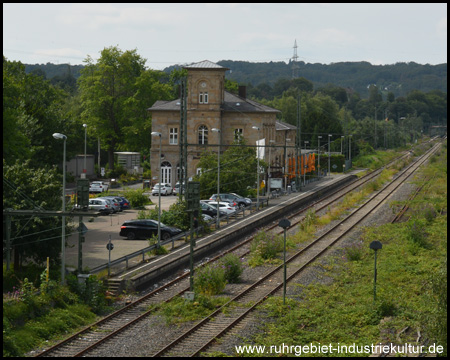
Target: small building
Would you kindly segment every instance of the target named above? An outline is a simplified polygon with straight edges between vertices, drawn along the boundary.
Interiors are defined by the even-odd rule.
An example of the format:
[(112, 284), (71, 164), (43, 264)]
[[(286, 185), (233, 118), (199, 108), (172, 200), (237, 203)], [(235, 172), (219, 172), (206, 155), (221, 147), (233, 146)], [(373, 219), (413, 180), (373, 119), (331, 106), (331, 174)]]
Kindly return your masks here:
[(140, 162), (141, 156), (140, 152), (114, 152), (114, 154), (116, 158), (118, 164), (127, 170), (128, 173), (137, 174), (141, 174), (143, 173), (143, 169)]
[(86, 171), (84, 171), (84, 163), (85, 155), (84, 154), (80, 155), (76, 155), (76, 157), (67, 162), (66, 167), (66, 171), (71, 174), (76, 178), (80, 178), (82, 173), (85, 173), (87, 178), (94, 177), (95, 173), (95, 169), (94, 164), (95, 162), (94, 155), (90, 154), (86, 154)]

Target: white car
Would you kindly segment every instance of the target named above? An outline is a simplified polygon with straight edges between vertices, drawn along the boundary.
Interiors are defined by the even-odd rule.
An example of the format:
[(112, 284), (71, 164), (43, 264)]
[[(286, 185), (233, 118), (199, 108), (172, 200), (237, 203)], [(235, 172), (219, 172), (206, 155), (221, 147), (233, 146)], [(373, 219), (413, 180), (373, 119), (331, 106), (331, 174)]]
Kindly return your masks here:
[[(219, 211), (222, 211), (230, 215), (236, 212), (236, 208), (230, 205), (230, 203), (226, 202), (219, 202)], [(206, 201), (207, 203), (217, 209), (217, 201)]]
[[(161, 192), (161, 195), (168, 195), (172, 194), (173, 190), (172, 186), (170, 184), (166, 183), (161, 184), (157, 183), (153, 188), (151, 194), (152, 195), (159, 195), (159, 192)], [(161, 186), (161, 190), (160, 188)]]
[(101, 181), (95, 181), (91, 183), (89, 188), (89, 192), (100, 193), (105, 192), (107, 191), (109, 186), (105, 183)]

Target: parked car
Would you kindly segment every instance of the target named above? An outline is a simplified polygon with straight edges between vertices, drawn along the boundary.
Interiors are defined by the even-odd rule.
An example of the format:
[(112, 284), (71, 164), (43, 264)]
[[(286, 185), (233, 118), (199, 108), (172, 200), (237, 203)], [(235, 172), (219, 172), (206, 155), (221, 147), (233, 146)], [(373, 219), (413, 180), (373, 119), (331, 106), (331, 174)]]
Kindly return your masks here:
[[(158, 182), (153, 188), (151, 194), (152, 195), (159, 195), (159, 191), (161, 191), (161, 195), (168, 195), (172, 194), (173, 190), (171, 185), (167, 183), (159, 184)], [(159, 190), (159, 187), (161, 187), (161, 190)]]
[[(130, 240), (141, 239), (147, 239), (153, 236), (158, 234), (158, 223), (156, 220), (146, 219), (141, 220), (132, 220), (126, 221), (122, 224), (121, 229), (119, 235), (125, 237)], [(169, 227), (160, 222), (161, 232), (161, 240), (166, 240), (181, 233), (183, 231), (175, 227)]]
[[(173, 195), (178, 195), (180, 192), (180, 184), (181, 183), (177, 182), (174, 187), (173, 190)], [(185, 189), (184, 185), (183, 188)]]
[(107, 191), (109, 187), (108, 184), (105, 183), (101, 181), (95, 181), (91, 183), (89, 188), (89, 192), (96, 193), (100, 193), (105, 192)]
[[(219, 211), (223, 211), (227, 213), (228, 215), (232, 214), (236, 212), (236, 208), (231, 205), (227, 202), (219, 202)], [(217, 209), (217, 201), (212, 201), (208, 200), (208, 204)]]
[(110, 203), (110, 202), (105, 199), (97, 198), (93, 199), (89, 199), (89, 209), (97, 211), (102, 214), (108, 215), (114, 212), (114, 211)]
[(122, 210), (126, 209), (130, 209), (131, 208), (129, 200), (124, 197), (118, 196), (120, 197), (116, 197), (121, 200), (120, 205), (120, 206)]
[(123, 211), (123, 210), (120, 204), (121, 200), (119, 197), (113, 196), (105, 196), (100, 198), (106, 199), (111, 201), (113, 208), (116, 211), (114, 212), (118, 212)]
[[(205, 202), (200, 202), (200, 203), (202, 214), (205, 214), (210, 216), (214, 218), (215, 217), (217, 216), (217, 207), (214, 207), (209, 204)], [(225, 211), (220, 210), (220, 207), (219, 210), (219, 217), (223, 216), (227, 214)]]
[[(219, 197), (220, 202), (221, 201), (234, 201), (240, 209), (251, 205), (252, 203), (251, 199), (243, 197), (237, 194), (233, 193), (221, 193)], [(213, 194), (210, 198), (210, 200), (216, 200), (217, 196), (217, 194)]]

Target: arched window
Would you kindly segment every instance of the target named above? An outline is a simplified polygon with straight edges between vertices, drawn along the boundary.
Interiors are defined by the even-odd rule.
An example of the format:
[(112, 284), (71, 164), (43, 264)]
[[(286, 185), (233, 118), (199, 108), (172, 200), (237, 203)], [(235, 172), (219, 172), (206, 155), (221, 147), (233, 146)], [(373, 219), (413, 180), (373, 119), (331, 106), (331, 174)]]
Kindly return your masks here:
[(161, 183), (167, 183), (171, 184), (172, 182), (172, 166), (169, 161), (165, 161), (161, 163)]
[(208, 144), (208, 129), (205, 125), (201, 125), (198, 130), (198, 140), (200, 145), (204, 145)]

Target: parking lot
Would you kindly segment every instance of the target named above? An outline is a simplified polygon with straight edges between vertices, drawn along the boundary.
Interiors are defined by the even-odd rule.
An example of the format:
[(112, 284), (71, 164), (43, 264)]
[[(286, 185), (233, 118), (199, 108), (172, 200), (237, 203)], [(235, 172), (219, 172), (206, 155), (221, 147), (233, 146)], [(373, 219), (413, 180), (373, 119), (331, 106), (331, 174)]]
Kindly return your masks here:
[[(138, 218), (138, 210), (125, 210), (112, 215), (103, 215), (93, 218), (83, 218), (83, 222), (88, 230), (85, 236), (85, 241), (82, 247), (83, 260), (82, 267), (94, 268), (94, 267), (108, 262), (108, 252), (106, 246), (111, 235), (111, 241), (114, 245), (114, 249), (111, 252), (111, 261), (146, 247), (149, 246), (148, 241), (144, 240), (135, 240), (131, 241), (119, 236), (120, 228), (124, 221)], [(66, 266), (75, 269), (78, 267), (78, 233), (76, 231), (68, 237), (66, 249)], [(170, 206), (178, 200), (178, 196), (161, 196), (161, 210), (168, 210)], [(146, 206), (147, 209), (154, 209), (158, 202), (158, 196), (151, 196), (150, 198), (155, 205)], [(75, 230), (78, 226), (78, 217), (73, 217)]]

